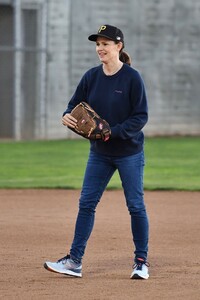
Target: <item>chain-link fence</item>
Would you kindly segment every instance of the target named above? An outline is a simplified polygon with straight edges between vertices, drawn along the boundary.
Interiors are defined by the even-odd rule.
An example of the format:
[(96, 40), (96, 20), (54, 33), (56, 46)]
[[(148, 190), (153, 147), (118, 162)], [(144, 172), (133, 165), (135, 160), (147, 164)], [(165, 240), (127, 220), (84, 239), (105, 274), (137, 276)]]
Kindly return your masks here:
[(16, 0), (9, 3), (0, 3), (0, 84), (1, 88), (0, 97), (1, 106), (0, 113), (0, 138), (7, 138), (24, 139), (28, 138), (43, 137), (45, 134), (44, 118), (45, 112), (45, 90), (46, 46), (46, 1), (39, 3), (24, 3), (19, 0)]

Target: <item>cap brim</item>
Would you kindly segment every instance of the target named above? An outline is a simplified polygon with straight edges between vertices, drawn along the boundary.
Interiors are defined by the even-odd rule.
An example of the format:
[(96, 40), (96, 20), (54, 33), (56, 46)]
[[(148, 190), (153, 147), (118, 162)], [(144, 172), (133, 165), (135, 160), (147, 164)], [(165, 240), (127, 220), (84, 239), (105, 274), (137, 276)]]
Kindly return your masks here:
[(90, 35), (88, 38), (88, 40), (96, 42), (97, 38), (100, 37), (104, 37), (110, 40), (115, 40), (113, 39), (112, 39), (109, 37), (105, 35), (101, 34), (93, 34), (94, 35)]

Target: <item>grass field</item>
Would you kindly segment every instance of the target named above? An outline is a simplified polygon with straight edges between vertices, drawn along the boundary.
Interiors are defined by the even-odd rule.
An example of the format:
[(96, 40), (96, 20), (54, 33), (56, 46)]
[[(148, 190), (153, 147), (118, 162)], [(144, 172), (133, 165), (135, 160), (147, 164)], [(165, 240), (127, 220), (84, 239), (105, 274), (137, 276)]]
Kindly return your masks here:
[[(89, 149), (89, 141), (82, 139), (80, 140), (66, 140), (44, 141), (3, 142), (0, 143), (0, 188), (61, 188), (76, 189), (81, 187), (83, 177)], [(145, 149), (146, 162), (144, 184), (146, 190), (200, 190), (200, 137), (175, 137), (173, 138), (146, 138)], [(121, 188), (121, 184), (119, 178), (118, 173), (116, 173), (109, 184), (108, 188)]]

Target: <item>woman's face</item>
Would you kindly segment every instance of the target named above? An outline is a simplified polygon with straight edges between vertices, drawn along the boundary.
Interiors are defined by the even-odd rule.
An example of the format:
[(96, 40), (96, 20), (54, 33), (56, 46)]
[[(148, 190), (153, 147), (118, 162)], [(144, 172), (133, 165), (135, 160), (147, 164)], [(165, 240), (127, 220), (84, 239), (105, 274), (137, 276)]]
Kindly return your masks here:
[(122, 43), (121, 42), (117, 44), (113, 41), (103, 37), (98, 37), (96, 43), (96, 51), (101, 62), (106, 64), (110, 62), (113, 62), (119, 59), (119, 52), (122, 47)]

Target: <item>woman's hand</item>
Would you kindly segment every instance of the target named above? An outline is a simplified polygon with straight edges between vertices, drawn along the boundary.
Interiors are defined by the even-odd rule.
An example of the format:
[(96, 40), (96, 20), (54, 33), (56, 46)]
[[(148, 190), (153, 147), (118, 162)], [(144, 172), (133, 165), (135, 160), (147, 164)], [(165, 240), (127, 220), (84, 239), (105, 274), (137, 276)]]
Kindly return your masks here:
[(73, 116), (72, 117), (70, 113), (65, 114), (62, 118), (62, 123), (65, 127), (66, 126), (73, 128), (76, 126), (77, 121)]

